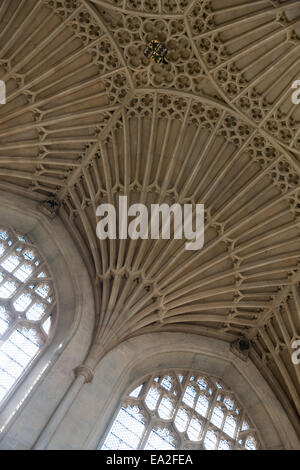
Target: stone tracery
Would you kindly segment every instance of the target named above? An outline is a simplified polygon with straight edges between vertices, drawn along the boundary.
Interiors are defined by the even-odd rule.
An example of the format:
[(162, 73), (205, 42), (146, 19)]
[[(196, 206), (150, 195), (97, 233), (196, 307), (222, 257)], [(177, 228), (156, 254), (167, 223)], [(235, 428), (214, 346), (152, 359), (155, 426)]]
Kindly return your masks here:
[(22, 377), (35, 358), (49, 342), (49, 331), (51, 337), (56, 314), (56, 300), (54, 286), (47, 265), (29, 238), (9, 228), (0, 227), (0, 340), (1, 370), (0, 403), (2, 404)]
[(124, 398), (120, 409), (102, 445), (102, 450), (161, 449), (182, 449), (197, 450), (201, 449), (220, 450), (240, 449), (257, 450), (260, 445), (257, 431), (248, 418), (245, 411), (237, 401), (233, 393), (219, 380), (194, 371), (171, 371), (162, 371), (147, 377), (134, 386)]

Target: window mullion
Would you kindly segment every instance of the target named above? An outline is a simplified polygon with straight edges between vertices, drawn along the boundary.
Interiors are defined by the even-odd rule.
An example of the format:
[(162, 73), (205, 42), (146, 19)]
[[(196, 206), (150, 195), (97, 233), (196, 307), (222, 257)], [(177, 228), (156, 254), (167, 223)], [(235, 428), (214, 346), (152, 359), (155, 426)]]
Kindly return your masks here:
[[(6, 248), (2, 256), (0, 256), (0, 263), (6, 258), (12, 254), (15, 250), (16, 243), (13, 243), (10, 247)], [(4, 269), (3, 267), (2, 269)]]
[[(205, 375), (201, 372), (187, 371), (182, 372), (183, 379), (180, 383), (175, 370), (166, 370), (149, 376), (134, 386), (132, 390), (144, 383), (142, 394), (135, 400), (142, 413), (147, 416), (144, 426), (140, 428), (139, 433), (141, 437), (137, 449), (145, 449), (148, 441), (155, 450), (160, 450), (160, 445), (164, 448), (174, 446), (173, 438), (176, 439), (176, 447), (179, 451), (187, 444), (203, 449), (214, 448), (218, 450), (221, 440), (225, 440), (222, 447), (226, 448), (225, 441), (228, 442), (228, 448), (234, 449), (246, 447), (238, 444), (239, 430), (244, 419), (250, 421), (240, 406), (233, 393), (219, 379)], [(158, 410), (165, 396), (174, 403), (172, 418), (166, 420), (160, 417)], [(189, 406), (182, 401), (189, 384), (197, 391), (189, 391), (187, 396), (195, 397), (193, 402), (194, 406)], [(248, 448), (257, 448), (256, 437), (257, 431), (251, 424), (250, 429), (254, 444), (250, 441)], [(158, 387), (160, 395), (157, 401), (147, 396), (152, 387)], [(181, 408), (185, 411), (179, 421), (179, 429), (186, 429), (182, 432), (178, 430), (175, 421), (178, 412)], [(215, 408), (220, 406), (223, 415), (221, 420), (221, 413), (216, 415), (215, 425), (211, 421)], [(202, 393), (208, 398), (199, 404), (200, 408), (197, 412), (195, 408), (197, 401)], [(224, 433), (224, 427), (229, 415), (234, 417), (228, 423), (228, 431), (233, 437)], [(145, 403), (146, 398), (155, 404), (154, 410), (149, 410)], [(106, 447), (113, 450), (114, 440), (110, 440)], [(186, 433), (191, 424), (192, 416), (195, 420), (189, 434)], [(154, 382), (154, 378), (160, 376), (159, 382)], [(161, 412), (162, 417), (167, 417), (168, 413)], [(194, 376), (194, 383), (190, 384), (192, 376)], [(123, 406), (127, 407), (127, 403), (123, 401)], [(177, 395), (173, 395), (174, 390), (177, 390)], [(110, 427), (114, 427), (115, 419)], [(164, 387), (159, 383), (163, 381)], [(106, 439), (110, 439), (108, 433)], [(153, 429), (158, 428), (157, 432)]]
[[(8, 295), (8, 298), (0, 298), (0, 306), (4, 306), (8, 319), (7, 328), (0, 339), (3, 355), (2, 369), (6, 372), (1, 376), (3, 387), (7, 392), (1, 395), (0, 403), (1, 409), (10, 398), (20, 382), (32, 367), (32, 362), (38, 357), (51, 333), (45, 333), (41, 326), (53, 312), (56, 303), (54, 288), (51, 282), (42, 278), (36, 278), (37, 270), (42, 266), (46, 265), (34, 244), (28, 241), (27, 236), (19, 240), (20, 234), (9, 228), (4, 230), (8, 235), (7, 240), (13, 242), (10, 246), (6, 243), (4, 252), (0, 257), (0, 272), (3, 276), (1, 287), (6, 283), (14, 283), (15, 292), (7, 286), (3, 295)], [(51, 302), (38, 297), (29, 287), (32, 282), (37, 286), (46, 284), (45, 288), (51, 293)], [(38, 303), (45, 303), (45, 312), (41, 308), (37, 310), (37, 316), (30, 320), (26, 316), (28, 311)], [(2, 262), (15, 255), (19, 259), (16, 267), (13, 258), (7, 267), (10, 271), (1, 266)], [(27, 299), (20, 297), (25, 293), (32, 297), (28, 306)], [(8, 380), (5, 374), (15, 377), (15, 381)], [(16, 278), (16, 273), (21, 267), (20, 276)], [(32, 272), (24, 267), (31, 265)], [(26, 256), (26, 253), (32, 253), (32, 255)], [(49, 272), (48, 266), (44, 269)], [(27, 257), (34, 259), (28, 261)], [(39, 264), (38, 268), (35, 263)]]
[(153, 427), (153, 425), (155, 422), (154, 416), (152, 415), (149, 420), (147, 425), (146, 430), (145, 430), (139, 445), (138, 448), (138, 450), (143, 450), (145, 445), (146, 445), (148, 439)]
[(210, 420), (214, 409), (216, 404), (219, 391), (216, 389), (211, 404), (206, 417), (206, 422), (203, 427), (203, 430), (201, 434), (200, 440), (201, 442), (204, 441), (208, 428), (210, 424)]

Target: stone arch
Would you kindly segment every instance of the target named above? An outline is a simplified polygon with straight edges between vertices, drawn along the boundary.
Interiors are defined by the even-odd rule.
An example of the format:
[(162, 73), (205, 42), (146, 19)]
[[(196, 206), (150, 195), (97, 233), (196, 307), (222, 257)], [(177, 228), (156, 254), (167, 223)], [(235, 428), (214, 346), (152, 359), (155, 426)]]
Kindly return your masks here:
[[(0, 217), (3, 224), (9, 225), (29, 236), (42, 253), (51, 270), (56, 288), (58, 311), (55, 331), (51, 342), (30, 369), (28, 373), (12, 395), (4, 410), (0, 414), (0, 439), (4, 437), (3, 441), (9, 439), (11, 425), (17, 420), (17, 436), (20, 432), (21, 440), (25, 437), (22, 428), (26, 421), (26, 414), (34, 412), (35, 418), (29, 431), (39, 433), (36, 420), (42, 424), (46, 417), (50, 415), (59, 400), (57, 388), (61, 386), (61, 395), (73, 378), (72, 370), (84, 360), (90, 346), (94, 320), (94, 300), (90, 281), (87, 270), (70, 236), (58, 218), (50, 219), (39, 208), (41, 204), (12, 194), (8, 197), (2, 190), (0, 196), (1, 205), (0, 210)], [(33, 410), (42, 399), (46, 389), (48, 401), (43, 403), (43, 413), (39, 413)], [(35, 394), (34, 403), (26, 399)], [(30, 440), (34, 436), (29, 434), (26, 439)], [(24, 442), (19, 442), (18, 446), (23, 446)], [(39, 380), (43, 375), (43, 381)]]
[(197, 335), (178, 333), (152, 333), (133, 338), (124, 342), (108, 353), (97, 366), (93, 382), (82, 389), (68, 414), (50, 443), (48, 448), (64, 448), (67, 444), (65, 438), (67, 430), (74, 429), (72, 442), (68, 441), (68, 448), (94, 449), (105, 434), (109, 425), (114, 417), (124, 394), (135, 382), (147, 374), (166, 368), (186, 368), (217, 376), (224, 379), (229, 387), (234, 391), (242, 404), (247, 410), (251, 419), (262, 437), (264, 449), (299, 449), (299, 441), (293, 428), (281, 405), (253, 363), (249, 360), (245, 362), (233, 355), (228, 344), (220, 340)]

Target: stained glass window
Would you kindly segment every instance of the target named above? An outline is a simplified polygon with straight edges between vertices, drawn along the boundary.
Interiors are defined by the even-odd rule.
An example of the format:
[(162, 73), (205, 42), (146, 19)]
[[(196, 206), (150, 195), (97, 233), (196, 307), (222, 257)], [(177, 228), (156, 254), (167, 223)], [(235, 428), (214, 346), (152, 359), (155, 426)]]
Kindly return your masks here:
[(56, 310), (55, 294), (52, 279), (45, 262), (35, 246), (28, 237), (18, 233), (10, 228), (0, 227), (0, 407), (7, 397), (48, 342)]
[(98, 449), (107, 450), (129, 449), (162, 450), (190, 449), (225, 450), (237, 449), (255, 450), (261, 448), (258, 433), (234, 393), (220, 379), (189, 371), (177, 371), (173, 370), (149, 376), (133, 386), (125, 397), (119, 412), (116, 417), (103, 442), (99, 444)]

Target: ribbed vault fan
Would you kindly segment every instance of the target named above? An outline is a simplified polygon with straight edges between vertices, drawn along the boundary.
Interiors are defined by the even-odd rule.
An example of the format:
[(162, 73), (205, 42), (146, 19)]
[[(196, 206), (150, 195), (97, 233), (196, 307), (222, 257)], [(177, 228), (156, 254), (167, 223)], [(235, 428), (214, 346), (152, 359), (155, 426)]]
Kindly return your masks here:
[[(111, 3), (100, 0), (0, 0), (0, 78), (7, 84), (7, 104), (0, 107), (0, 188), (27, 196), (38, 201), (54, 198), (60, 203), (59, 214), (74, 238), (85, 260), (93, 280), (97, 307), (97, 325), (92, 353), (96, 358), (126, 338), (152, 331), (180, 331), (217, 337), (229, 342), (245, 334), (252, 342), (250, 356), (274, 390), (299, 432), (300, 394), (300, 368), (291, 362), (291, 343), (300, 337), (300, 249), (299, 230), (300, 192), (299, 188), (300, 108), (291, 103), (291, 83), (300, 77), (299, 38), (300, 10), (298, 1), (260, 0), (162, 1), (118, 0)], [(119, 195), (128, 195), (128, 203), (203, 203), (205, 207), (205, 245), (201, 251), (185, 251), (185, 240), (99, 240), (96, 235), (96, 209), (100, 203), (118, 203)], [(168, 45), (169, 65), (152, 64), (142, 55), (145, 44), (152, 39), (158, 39)]]

